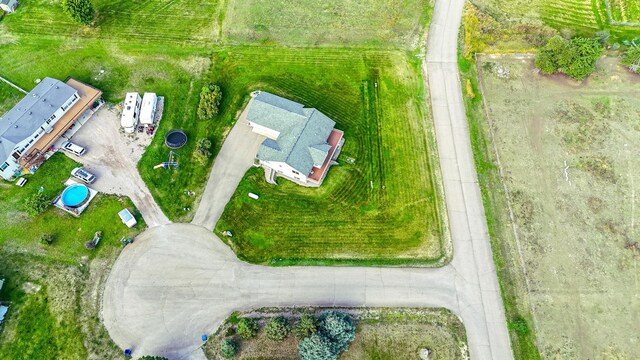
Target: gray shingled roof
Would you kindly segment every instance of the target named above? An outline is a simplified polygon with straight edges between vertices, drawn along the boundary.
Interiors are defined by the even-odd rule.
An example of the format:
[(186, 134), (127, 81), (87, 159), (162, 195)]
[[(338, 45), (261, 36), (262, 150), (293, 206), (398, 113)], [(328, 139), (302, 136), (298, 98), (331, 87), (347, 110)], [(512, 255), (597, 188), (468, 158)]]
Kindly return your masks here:
[(336, 123), (314, 108), (305, 108), (300, 104), (266, 92), (262, 92), (254, 98), (246, 118), (252, 122), (280, 132), (277, 140), (266, 139), (261, 145), (256, 157), (261, 160), (270, 161), (279, 161), (287, 163), (298, 171), (306, 175), (310, 173), (314, 165), (321, 166), (328, 154), (330, 147), (326, 142)]
[(67, 101), (77, 90), (58, 80), (50, 78), (45, 78), (14, 107), (6, 113), (0, 119), (0, 162), (3, 162), (10, 154), (16, 145), (30, 136)]

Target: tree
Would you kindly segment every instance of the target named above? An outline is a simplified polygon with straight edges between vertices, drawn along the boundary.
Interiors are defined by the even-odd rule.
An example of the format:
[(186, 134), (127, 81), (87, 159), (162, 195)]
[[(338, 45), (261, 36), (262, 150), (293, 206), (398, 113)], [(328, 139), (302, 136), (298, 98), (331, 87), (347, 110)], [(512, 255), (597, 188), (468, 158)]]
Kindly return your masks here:
[(628, 67), (632, 72), (640, 73), (640, 46), (631, 46), (626, 52), (623, 58), (622, 63)]
[(238, 346), (234, 340), (230, 339), (225, 339), (221, 341), (220, 346), (220, 354), (223, 358), (228, 359), (230, 359), (237, 355), (237, 354), (239, 350)]
[(602, 45), (597, 38), (589, 38), (577, 37), (570, 40), (567, 40), (559, 36), (555, 36), (548, 40), (547, 44), (538, 51), (535, 60), (535, 65), (544, 74), (552, 74), (556, 72), (561, 72), (577, 80), (583, 80), (595, 70), (595, 65), (603, 50)]
[(320, 332), (334, 344), (334, 349), (337, 354), (347, 349), (350, 343), (354, 340), (356, 328), (352, 318), (348, 314), (337, 311), (330, 311), (320, 316), (319, 323)]
[(301, 315), (301, 317), (294, 330), (297, 338), (302, 339), (308, 337), (317, 332), (317, 321), (313, 315), (307, 314)]
[(238, 322), (237, 329), (237, 335), (241, 338), (245, 340), (251, 339), (257, 335), (259, 328), (258, 324), (256, 320), (252, 318), (243, 318)]
[(305, 338), (298, 344), (298, 348), (301, 360), (337, 360), (338, 355), (334, 350), (334, 346), (331, 341), (319, 333), (315, 333), (310, 336)]
[(45, 211), (50, 205), (50, 201), (46, 195), (41, 192), (37, 192), (26, 198), (25, 203), (24, 202), (26, 212), (31, 215), (34, 216), (38, 215)]
[(218, 114), (219, 107), (222, 97), (222, 93), (220, 87), (210, 82), (203, 86), (200, 94), (200, 98), (198, 107), (197, 111), (197, 115), (200, 120), (206, 120), (211, 119)]
[(282, 341), (287, 338), (291, 330), (287, 319), (283, 316), (278, 316), (271, 319), (268, 323), (265, 329), (267, 337), (272, 340), (277, 341)]
[(65, 12), (71, 16), (74, 20), (81, 24), (86, 25), (90, 25), (95, 17), (95, 10), (91, 1), (92, 0), (62, 0), (62, 6)]
[(194, 156), (199, 163), (204, 164), (208, 161), (211, 155), (210, 147), (211, 149), (212, 144), (210, 140), (206, 138), (201, 138), (196, 144), (196, 148)]

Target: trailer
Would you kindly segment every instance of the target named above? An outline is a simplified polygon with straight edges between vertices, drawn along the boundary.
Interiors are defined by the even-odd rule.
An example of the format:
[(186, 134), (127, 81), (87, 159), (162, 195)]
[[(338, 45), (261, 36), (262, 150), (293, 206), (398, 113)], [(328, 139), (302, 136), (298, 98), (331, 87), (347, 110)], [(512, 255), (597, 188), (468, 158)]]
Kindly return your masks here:
[(125, 100), (123, 106), (121, 120), (121, 126), (125, 132), (130, 133), (134, 132), (139, 122), (141, 101), (140, 95), (136, 92), (131, 92), (126, 94)]
[(148, 92), (143, 95), (141, 108), (140, 111), (140, 124), (145, 126), (152, 125), (154, 122), (157, 105), (158, 98), (155, 93), (150, 93)]

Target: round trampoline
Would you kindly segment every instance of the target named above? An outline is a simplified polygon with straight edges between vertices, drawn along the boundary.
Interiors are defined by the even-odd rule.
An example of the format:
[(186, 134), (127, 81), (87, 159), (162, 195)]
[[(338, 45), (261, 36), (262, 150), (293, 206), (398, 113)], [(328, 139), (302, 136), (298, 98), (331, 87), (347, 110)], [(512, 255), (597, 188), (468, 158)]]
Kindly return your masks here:
[(76, 184), (68, 187), (64, 190), (61, 196), (62, 203), (66, 206), (72, 208), (77, 208), (81, 206), (86, 203), (90, 196), (88, 188), (84, 185), (80, 184)]
[(174, 129), (167, 134), (165, 138), (165, 142), (166, 146), (172, 149), (177, 149), (185, 145), (187, 141), (187, 136), (182, 130), (178, 129)]

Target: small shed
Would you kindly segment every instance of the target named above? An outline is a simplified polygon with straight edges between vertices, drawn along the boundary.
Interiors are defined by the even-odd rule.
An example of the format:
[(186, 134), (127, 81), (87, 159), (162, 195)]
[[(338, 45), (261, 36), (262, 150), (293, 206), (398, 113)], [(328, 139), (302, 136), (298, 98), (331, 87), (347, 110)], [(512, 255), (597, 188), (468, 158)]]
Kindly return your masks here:
[(126, 95), (123, 106), (121, 120), (121, 125), (125, 132), (132, 133), (134, 132), (137, 126), (139, 121), (141, 101), (140, 95), (136, 92), (126, 93)]
[(20, 3), (16, 0), (0, 0), (0, 9), (4, 10), (5, 12), (9, 14), (14, 12), (17, 8), (19, 4)]
[(118, 214), (121, 220), (126, 226), (130, 228), (136, 225), (137, 223), (136, 219), (135, 218), (131, 212), (127, 209), (122, 209)]
[(140, 112), (140, 124), (147, 125), (152, 125), (154, 122), (157, 105), (157, 95), (154, 93), (144, 93), (142, 100), (142, 104)]

